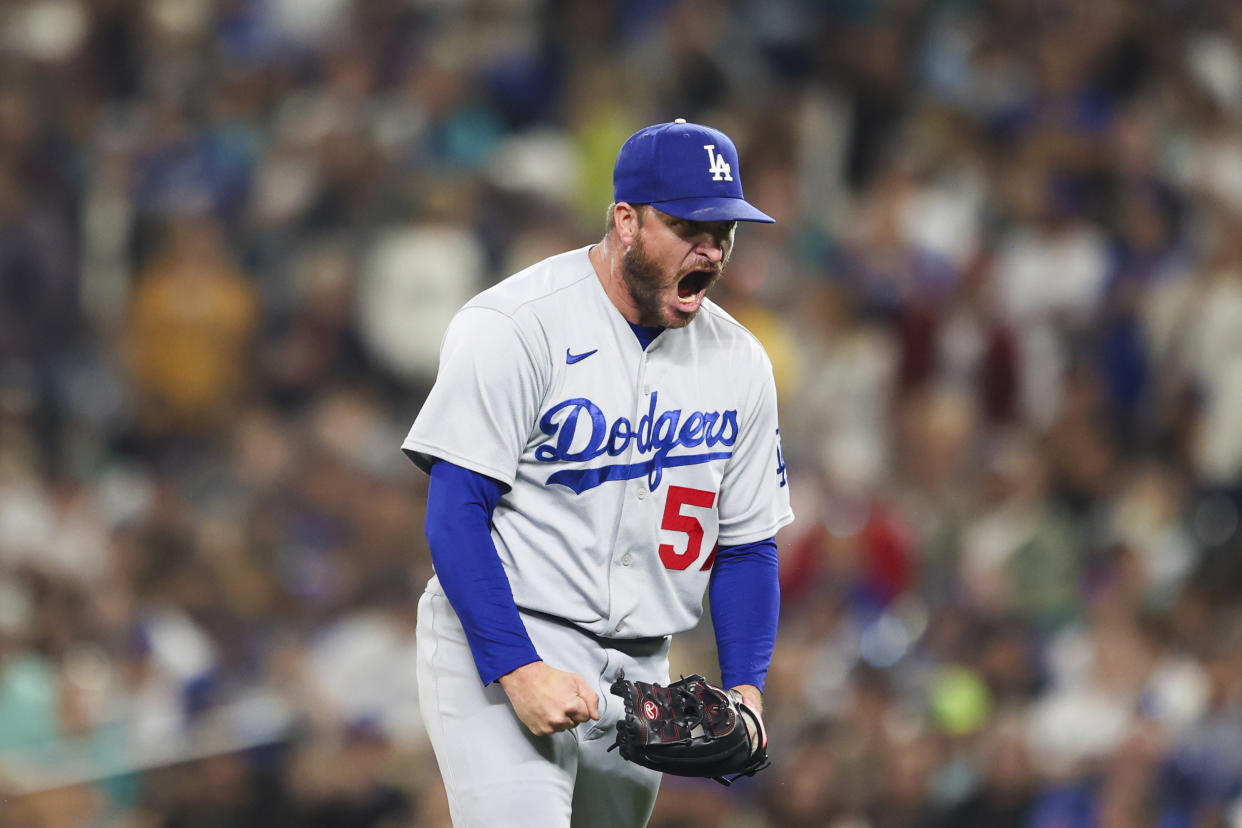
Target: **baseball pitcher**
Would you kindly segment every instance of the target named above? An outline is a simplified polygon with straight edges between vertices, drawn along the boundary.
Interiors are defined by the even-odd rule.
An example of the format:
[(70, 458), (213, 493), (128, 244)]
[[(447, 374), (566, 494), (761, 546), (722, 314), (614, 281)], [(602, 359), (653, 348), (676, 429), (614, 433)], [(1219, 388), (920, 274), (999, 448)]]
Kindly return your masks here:
[[(730, 780), (767, 764), (760, 698), (775, 639), (779, 599), (775, 533), (793, 519), (780, 447), (775, 388), (769, 359), (756, 339), (706, 296), (728, 262), (738, 221), (774, 221), (744, 200), (736, 148), (716, 129), (679, 120), (643, 128), (625, 141), (615, 162), (613, 202), (601, 242), (546, 259), (476, 296), (456, 315), (443, 338), (438, 377), (402, 448), (430, 476), (426, 524), (435, 572), (419, 604), (417, 642), (420, 702), (457, 826), (644, 826), (651, 814), (662, 772)], [(719, 686), (698, 674), (669, 683), (669, 636), (697, 625), (709, 592), (719, 654)]]

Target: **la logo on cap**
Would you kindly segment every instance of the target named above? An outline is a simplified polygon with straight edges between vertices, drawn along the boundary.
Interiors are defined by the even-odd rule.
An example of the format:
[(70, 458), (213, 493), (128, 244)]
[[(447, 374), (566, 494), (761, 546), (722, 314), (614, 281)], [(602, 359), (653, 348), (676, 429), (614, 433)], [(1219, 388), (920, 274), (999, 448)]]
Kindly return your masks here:
[(713, 181), (733, 181), (732, 174), (732, 169), (724, 155), (715, 155), (715, 144), (708, 144), (703, 147), (707, 151), (709, 162), (709, 171), (712, 175)]

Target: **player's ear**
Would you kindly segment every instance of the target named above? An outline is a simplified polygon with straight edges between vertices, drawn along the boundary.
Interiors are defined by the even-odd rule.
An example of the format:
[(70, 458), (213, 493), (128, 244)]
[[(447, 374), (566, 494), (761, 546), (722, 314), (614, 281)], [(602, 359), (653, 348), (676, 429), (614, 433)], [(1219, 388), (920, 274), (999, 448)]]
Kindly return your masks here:
[(613, 207), (613, 221), (620, 243), (627, 247), (633, 243), (638, 233), (642, 223), (641, 216), (641, 205), (634, 205), (627, 202), (617, 202)]

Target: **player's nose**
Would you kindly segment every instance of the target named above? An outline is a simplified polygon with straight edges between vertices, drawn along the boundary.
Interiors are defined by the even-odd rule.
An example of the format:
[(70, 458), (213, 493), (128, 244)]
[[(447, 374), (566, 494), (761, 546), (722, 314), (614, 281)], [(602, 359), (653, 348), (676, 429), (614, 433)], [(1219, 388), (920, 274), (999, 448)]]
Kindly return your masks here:
[(716, 237), (710, 234), (704, 234), (696, 246), (695, 252), (708, 260), (713, 266), (718, 264), (724, 259), (724, 243)]

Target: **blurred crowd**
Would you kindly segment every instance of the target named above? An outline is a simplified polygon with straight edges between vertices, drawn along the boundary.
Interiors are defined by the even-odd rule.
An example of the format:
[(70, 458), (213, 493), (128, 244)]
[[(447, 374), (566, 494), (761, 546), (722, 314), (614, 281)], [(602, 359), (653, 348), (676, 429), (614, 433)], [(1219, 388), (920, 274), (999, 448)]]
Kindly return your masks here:
[[(443, 792), (418, 716), (412, 652), (415, 602), (432, 570), (422, 530), (425, 481), (397, 448), (433, 379), (442, 328), (466, 298), (526, 264), (601, 237), (616, 149), (635, 128), (680, 116), (723, 129), (739, 144), (746, 196), (779, 223), (745, 228), (715, 299), (759, 336), (775, 364), (796, 522), (781, 533), (783, 625), (765, 695), (774, 767), (731, 788), (668, 778), (652, 825), (865, 828), (1238, 828), (1242, 820), (1242, 4), (1227, 0), (629, 0), (27, 0), (0, 5), (0, 826), (392, 826), (448, 824)], [(708, 622), (675, 641), (674, 670), (710, 672), (715, 648)]]

